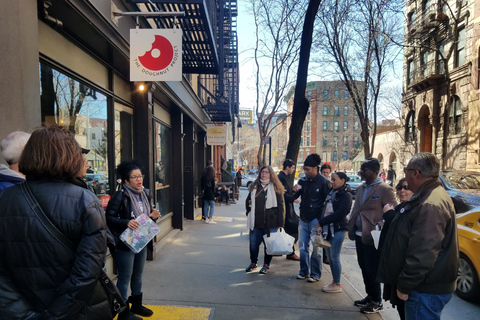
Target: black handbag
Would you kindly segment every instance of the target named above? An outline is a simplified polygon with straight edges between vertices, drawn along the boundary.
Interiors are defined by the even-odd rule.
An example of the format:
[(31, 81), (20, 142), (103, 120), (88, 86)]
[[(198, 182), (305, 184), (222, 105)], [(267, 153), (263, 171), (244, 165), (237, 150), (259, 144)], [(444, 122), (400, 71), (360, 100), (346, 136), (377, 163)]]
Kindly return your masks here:
[[(28, 203), (45, 228), (46, 228), (49, 233), (66, 248), (73, 253), (75, 253), (75, 245), (60, 231), (56, 227), (48, 218), (33, 195), (26, 181), (20, 184), (21, 189)], [(105, 291), (110, 305), (110, 309), (112, 314), (112, 318), (127, 308), (127, 304), (122, 297), (117, 287), (108, 276), (104, 270), (98, 279)]]

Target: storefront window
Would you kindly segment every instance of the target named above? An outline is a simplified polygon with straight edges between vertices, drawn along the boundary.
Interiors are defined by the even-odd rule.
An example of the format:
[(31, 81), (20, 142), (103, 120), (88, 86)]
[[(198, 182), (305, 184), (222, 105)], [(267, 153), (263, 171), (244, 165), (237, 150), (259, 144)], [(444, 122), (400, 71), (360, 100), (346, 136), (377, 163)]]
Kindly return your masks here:
[(155, 199), (156, 207), (160, 212), (163, 215), (173, 211), (171, 200), (171, 187), (172, 181), (170, 156), (171, 154), (171, 129), (157, 121), (154, 121), (155, 133), (154, 141), (155, 141), (155, 186)]
[(110, 193), (107, 153), (108, 146), (107, 141), (107, 97), (91, 87), (68, 76), (43, 63), (40, 63), (41, 120), (43, 125), (58, 125), (66, 127), (75, 134), (76, 139), (82, 148), (91, 149), (86, 158), (89, 166), (85, 179), (99, 197)]

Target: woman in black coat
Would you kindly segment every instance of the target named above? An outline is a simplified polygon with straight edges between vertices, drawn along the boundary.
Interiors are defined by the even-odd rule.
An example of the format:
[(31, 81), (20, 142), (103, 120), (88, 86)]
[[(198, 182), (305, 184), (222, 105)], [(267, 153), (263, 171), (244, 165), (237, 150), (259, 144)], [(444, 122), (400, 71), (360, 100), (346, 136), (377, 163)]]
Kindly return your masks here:
[[(270, 233), (275, 231), (279, 228), (284, 226), (284, 187), (270, 166), (265, 166), (260, 169), (257, 179), (249, 185), (249, 193), (246, 200), (247, 225), (250, 231), (249, 236), (250, 265), (246, 268), (246, 272), (250, 272), (256, 269), (258, 258), (260, 245), (263, 241), (265, 247), (263, 235), (270, 236)], [(259, 273), (265, 274), (268, 273), (271, 261), (273, 256), (267, 254), (265, 248), (264, 253), (264, 264)]]
[(350, 192), (348, 192), (346, 183), (349, 179), (344, 172), (336, 172), (331, 175), (332, 188), (327, 196), (324, 207), (324, 211), (322, 217), (319, 221), (323, 235), (331, 243), (331, 247), (326, 249), (333, 278), (332, 283), (323, 287), (322, 291), (330, 293), (342, 292), (342, 287), (340, 283), (342, 267), (340, 260), (340, 255), (343, 243), (345, 239), (347, 231), (347, 221), (346, 217), (350, 211), (352, 204), (352, 197)]
[(144, 213), (154, 220), (160, 217), (160, 213), (152, 207), (151, 203), (149, 190), (143, 187), (143, 175), (140, 167), (135, 161), (124, 161), (117, 166), (117, 175), (121, 178), (122, 182), (121, 189), (115, 193), (109, 202), (106, 209), (107, 223), (117, 243), (116, 251), (112, 254), (118, 270), (118, 277), (117, 286), (123, 298), (127, 301), (127, 293), (130, 282), (132, 294), (128, 299), (132, 306), (119, 314), (118, 320), (142, 320), (133, 313), (146, 317), (151, 316), (153, 312), (142, 305), (142, 283), (143, 271), (146, 260), (147, 250), (146, 246), (138, 253), (134, 252), (119, 240), (120, 235), (128, 228), (133, 230), (137, 230), (139, 226), (139, 222), (134, 219)]
[(105, 291), (99, 281), (106, 257), (107, 243), (105, 217), (100, 201), (92, 192), (73, 183), (82, 170), (83, 164), (81, 149), (72, 133), (60, 127), (43, 127), (34, 131), (26, 145), (19, 162), (19, 171), (26, 175), (26, 184), (46, 216), (66, 238), (70, 240), (76, 248), (74, 253), (69, 250), (46, 229), (27, 201), (20, 184), (7, 188), (0, 199), (0, 280), (0, 307), (2, 319), (91, 319), (104, 320), (113, 318), (110, 309)]

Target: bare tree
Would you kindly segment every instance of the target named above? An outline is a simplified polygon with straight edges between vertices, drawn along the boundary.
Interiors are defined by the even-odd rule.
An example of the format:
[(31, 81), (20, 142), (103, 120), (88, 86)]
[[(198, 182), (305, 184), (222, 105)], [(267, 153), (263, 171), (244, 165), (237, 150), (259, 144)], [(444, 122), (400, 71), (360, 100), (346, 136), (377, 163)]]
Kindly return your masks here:
[(255, 22), (256, 39), (254, 57), (256, 68), (256, 99), (255, 110), (260, 138), (260, 144), (257, 156), (259, 166), (266, 164), (266, 146), (263, 142), (263, 138), (269, 136), (274, 127), (272, 120), (277, 112), (282, 108), (284, 92), (291, 86), (290, 76), (298, 60), (299, 41), (301, 34), (301, 25), (306, 1), (284, 0), (250, 0)]
[(342, 80), (350, 94), (360, 123), (361, 130), (360, 134), (366, 158), (371, 157), (375, 142), (378, 104), (382, 86), (385, 82), (389, 70), (400, 53), (399, 49), (392, 40), (403, 37), (403, 16), (398, 13), (400, 7), (405, 3), (401, 0), (325, 0), (318, 16), (320, 26), (315, 46), (321, 54), (320, 59), (323, 65), (333, 65), (333, 73)]

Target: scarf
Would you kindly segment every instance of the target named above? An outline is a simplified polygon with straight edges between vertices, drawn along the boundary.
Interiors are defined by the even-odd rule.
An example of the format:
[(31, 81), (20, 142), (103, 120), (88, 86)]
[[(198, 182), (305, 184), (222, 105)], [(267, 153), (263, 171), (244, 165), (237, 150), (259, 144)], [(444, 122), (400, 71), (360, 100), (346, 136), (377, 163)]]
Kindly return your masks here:
[[(261, 181), (263, 188), (259, 193), (265, 190), (266, 192), (266, 198), (265, 209), (269, 209), (272, 208), (277, 207), (277, 202), (275, 190), (273, 184), (268, 183), (270, 180), (266, 180), (268, 184), (264, 185), (263, 182), (265, 181)], [(256, 188), (252, 190), (250, 195), (251, 199), (251, 210), (247, 218), (247, 228), (253, 231), (255, 226), (255, 199), (257, 195), (257, 190)]]
[[(123, 186), (124, 189), (126, 194), (130, 197), (132, 204), (132, 211), (133, 215), (135, 218), (139, 216), (143, 213), (147, 215), (148, 216), (150, 212), (150, 203), (144, 191), (144, 187), (140, 190), (135, 189), (128, 185), (129, 184), (124, 183)], [(143, 211), (142, 213), (142, 209), (139, 204), (138, 197), (140, 197), (142, 206), (143, 206)]]
[[(336, 194), (338, 190), (336, 190), (332, 189), (329, 193), (326, 198), (323, 215), (324, 217), (328, 216), (334, 212), (333, 207), (333, 201), (335, 200)], [(329, 229), (333, 238), (334, 236), (334, 225), (335, 224), (331, 223), (328, 225), (322, 225), (322, 233), (324, 238), (327, 239)]]

